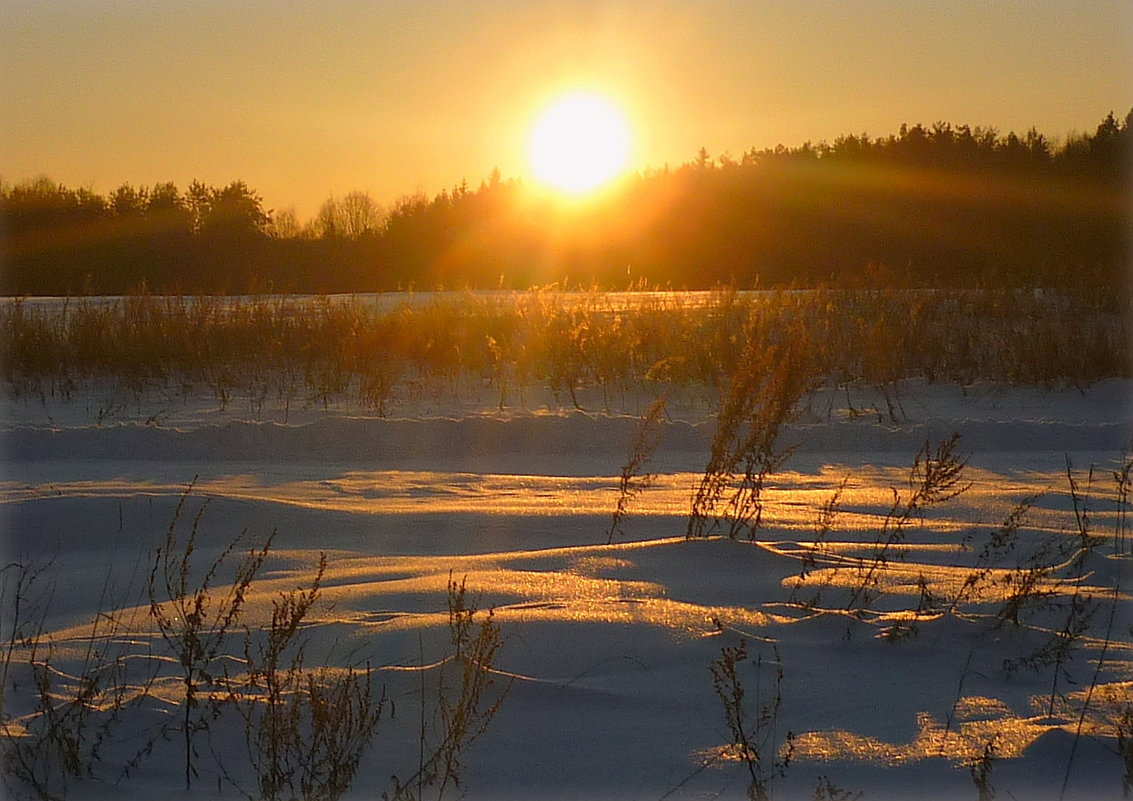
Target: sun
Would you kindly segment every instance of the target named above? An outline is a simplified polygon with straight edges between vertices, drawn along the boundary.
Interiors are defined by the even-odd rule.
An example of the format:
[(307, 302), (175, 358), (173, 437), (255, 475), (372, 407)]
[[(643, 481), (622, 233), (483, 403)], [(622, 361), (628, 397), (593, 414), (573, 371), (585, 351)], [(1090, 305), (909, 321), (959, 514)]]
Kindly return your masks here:
[(560, 97), (548, 106), (535, 121), (529, 136), (528, 157), (535, 178), (543, 183), (573, 195), (581, 194), (601, 186), (624, 170), (629, 159), (630, 133), (625, 118), (614, 104), (597, 94), (578, 92)]

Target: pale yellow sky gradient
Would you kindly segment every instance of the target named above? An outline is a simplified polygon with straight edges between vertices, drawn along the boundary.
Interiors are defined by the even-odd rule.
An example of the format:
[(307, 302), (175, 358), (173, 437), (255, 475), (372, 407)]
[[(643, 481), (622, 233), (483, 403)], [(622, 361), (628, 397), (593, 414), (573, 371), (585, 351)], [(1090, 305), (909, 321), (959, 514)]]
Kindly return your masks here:
[(415, 190), (432, 194), (466, 179), (475, 186), (497, 166), (505, 177), (527, 177), (525, 137), (541, 105), (563, 90), (601, 91), (623, 107), (634, 132), (633, 168), (690, 162), (702, 145), (713, 155), (863, 132), (886, 136), (904, 123), (947, 121), (1023, 132), (1032, 125), (1053, 138), (1093, 128), (1109, 110), (1123, 116), (1133, 104), (1133, 4), (1126, 0), (902, 0), (619, 2), (384, 2), (355, 0), (143, 2), (136, 0), (3, 0), (0, 10), (0, 175), (8, 183), (41, 175), (106, 194), (123, 182), (146, 185), (171, 179), (183, 188), (195, 178), (217, 186), (239, 178), (261, 192), (269, 209), (293, 207), (305, 219), (329, 196), (363, 189), (383, 203)]

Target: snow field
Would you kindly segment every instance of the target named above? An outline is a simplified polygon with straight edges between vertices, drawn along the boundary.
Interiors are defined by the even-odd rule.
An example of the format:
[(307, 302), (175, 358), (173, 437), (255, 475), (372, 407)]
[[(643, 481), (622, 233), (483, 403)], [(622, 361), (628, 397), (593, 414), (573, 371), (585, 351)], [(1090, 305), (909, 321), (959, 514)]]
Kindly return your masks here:
[[(185, 505), (175, 529), (183, 537), (199, 511), (194, 567), (208, 566), (243, 531), (249, 544), (278, 532), (241, 618), (252, 629), (269, 621), (273, 599), (308, 582), (321, 551), (329, 558), (320, 601), (303, 626), (308, 663), (374, 667), (373, 682), (392, 702), (345, 798), (377, 798), (418, 764), (422, 670), (446, 652), (448, 581), (460, 577), (503, 632), (491, 693), (506, 692), (495, 719), (466, 752), (461, 792), (469, 799), (576, 799), (745, 798), (749, 775), (735, 754), (709, 668), (724, 647), (745, 641), (748, 658), (738, 667), (753, 721), (778, 695), (779, 707), (767, 724), (763, 767), (773, 799), (813, 798), (819, 776), (866, 799), (978, 797), (971, 765), (994, 742), (988, 779), (1000, 797), (1060, 798), (1087, 799), (1121, 797), (1123, 767), (1117, 751), (1118, 725), (1133, 705), (1133, 636), (1128, 585), (1131, 541), (1120, 541), (1121, 508), (1112, 477), (1133, 434), (1129, 413), (1133, 382), (1112, 380), (1078, 391), (902, 383), (904, 419), (895, 423), (869, 387), (813, 395), (800, 420), (782, 433), (800, 448), (771, 481), (764, 524), (753, 541), (683, 539), (689, 500), (705, 461), (713, 421), (702, 404), (676, 405), (647, 469), (656, 479), (631, 502), (622, 537), (606, 544), (620, 468), (637, 423), (631, 414), (451, 409), (381, 420), (351, 407), (249, 416), (217, 411), (207, 398), (173, 407), (154, 425), (155, 408), (125, 398), (113, 420), (97, 422), (93, 404), (6, 401), (0, 500), (6, 562), (45, 565), (55, 588), (45, 603), (41, 643), (52, 642), (61, 693), (80, 674), (92, 624), (110, 610), (123, 622), (113, 641), (133, 660), (132, 688), (147, 669), (158, 676), (127, 708), (89, 776), (67, 782), (68, 798), (236, 797), (254, 785), (241, 720), (226, 711), (199, 736), (193, 791), (183, 791), (175, 665), (149, 614), (145, 583), (182, 497)], [(909, 466), (919, 446), (958, 431), (971, 490), (916, 520), (879, 570), (875, 596), (863, 608), (845, 609), (847, 596), (873, 554), (894, 494), (907, 491)], [(1068, 458), (1097, 543), (1080, 567), (1052, 570), (1040, 583), (1046, 602), (1027, 606), (1019, 626), (995, 618), (1036, 548), (1065, 546), (1072, 557), (1078, 529), (1066, 474)], [(979, 565), (980, 549), (1021, 499), (1036, 495), (1014, 547), (962, 603), (924, 606), (922, 589), (954, 599)], [(22, 647), (14, 648), (5, 709), (13, 733), (36, 713)], [(1004, 668), (1057, 640), (1077, 600), (1092, 608), (1060, 661)], [(818, 511), (846, 477), (834, 525), (815, 545)], [(785, 754), (791, 732), (791, 762), (780, 777), (767, 767), (770, 753)], [(122, 777), (123, 764), (151, 741), (152, 750)], [(238, 635), (226, 650), (239, 673)]]

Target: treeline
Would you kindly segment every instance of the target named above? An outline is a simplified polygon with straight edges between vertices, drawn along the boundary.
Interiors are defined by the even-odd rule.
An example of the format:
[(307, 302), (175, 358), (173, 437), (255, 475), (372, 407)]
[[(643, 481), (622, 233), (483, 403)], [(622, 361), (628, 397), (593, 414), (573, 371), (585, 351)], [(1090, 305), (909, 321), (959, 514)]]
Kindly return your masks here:
[(628, 176), (592, 199), (571, 201), (494, 173), (475, 189), (464, 183), (431, 197), (402, 197), (387, 210), (359, 191), (326, 202), (313, 219), (301, 225), (293, 213), (267, 211), (257, 192), (239, 180), (220, 188), (194, 182), (184, 192), (170, 182), (149, 187), (122, 186), (107, 196), (41, 179), (0, 188), (0, 218), (5, 238), (1, 290), (6, 294), (117, 294), (145, 288), (155, 292), (341, 292), (447, 288), (522, 288), (553, 283), (616, 288), (644, 282), (675, 287), (893, 284), (919, 286), (1110, 284), (1121, 281), (1129, 268), (1133, 110), (1122, 121), (1109, 114), (1093, 131), (1056, 143), (1033, 129), (1022, 135), (941, 123), (908, 127), (883, 138), (849, 134), (828, 142), (713, 156), (703, 150), (687, 165)]

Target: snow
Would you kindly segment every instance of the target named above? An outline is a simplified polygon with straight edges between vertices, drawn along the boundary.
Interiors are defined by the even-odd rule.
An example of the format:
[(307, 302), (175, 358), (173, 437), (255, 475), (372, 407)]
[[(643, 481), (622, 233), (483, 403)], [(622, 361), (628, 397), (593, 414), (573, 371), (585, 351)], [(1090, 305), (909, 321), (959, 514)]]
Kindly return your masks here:
[[(606, 542), (619, 474), (647, 399), (629, 398), (608, 409), (595, 397), (579, 396), (586, 411), (562, 411), (547, 398), (500, 410), (495, 397), (402, 401), (387, 420), (351, 408), (219, 409), (208, 398), (140, 399), (91, 388), (80, 398), (5, 399), (0, 499), (6, 562), (46, 564), (55, 581), (42, 637), (55, 641), (60, 669), (77, 671), (84, 634), (100, 612), (137, 606), (127, 636), (145, 653), (163, 654), (143, 590), (155, 556), (190, 484), (181, 531), (199, 510), (198, 564), (214, 559), (242, 531), (252, 542), (278, 532), (249, 597), (248, 624), (266, 621), (273, 597), (308, 581), (321, 551), (329, 555), (323, 596), (306, 630), (308, 662), (376, 666), (375, 681), (394, 702), (346, 798), (375, 798), (418, 764), (420, 670), (443, 652), (449, 576), (464, 579), (504, 632), (493, 691), (508, 688), (495, 719), (464, 755), (463, 784), (447, 792), (470, 799), (683, 799), (747, 797), (748, 775), (735, 754), (709, 668), (724, 647), (746, 640), (748, 659), (739, 667), (750, 705), (767, 702), (781, 668), (781, 706), (770, 725), (778, 749), (793, 732), (792, 762), (770, 785), (772, 799), (813, 798), (819, 776), (866, 799), (977, 798), (969, 763), (998, 734), (989, 778), (999, 798), (1120, 798), (1123, 769), (1110, 719), (1133, 702), (1133, 631), (1130, 627), (1129, 556), (1118, 554), (1113, 477), (1133, 436), (1133, 381), (1114, 380), (1076, 389), (902, 383), (896, 415), (877, 391), (864, 385), (815, 393), (782, 438), (799, 448), (771, 482), (758, 542), (683, 538), (689, 505), (712, 436), (711, 406), (695, 396), (672, 402), (660, 445), (646, 469), (656, 479), (631, 502), (622, 537)], [(1024, 536), (1072, 541), (1077, 535), (1066, 460), (1084, 489), (1091, 464), (1090, 525), (1104, 541), (1090, 556), (1078, 592), (1098, 607), (1067, 663), (1006, 671), (1003, 662), (1029, 654), (1061, 626), (1065, 611), (1038, 612), (1025, 627), (992, 624), (996, 589), (958, 613), (920, 620), (915, 635), (894, 643), (879, 635), (916, 606), (921, 576), (955, 590), (971, 572), (981, 543), (1021, 499), (1037, 493)], [(166, 736), (123, 778), (120, 763), (177, 715), (176, 683), (157, 681), (152, 697), (133, 708), (91, 776), (68, 783), (68, 798), (231, 798), (252, 785), (241, 723), (221, 717), (199, 739), (196, 782), (185, 792), (179, 734)], [(910, 526), (906, 555), (885, 567), (881, 594), (856, 616), (836, 601), (845, 566), (869, 553), (896, 490), (904, 491), (915, 452), (957, 431), (973, 489)], [(799, 578), (820, 507), (848, 475), (841, 511), (811, 571)], [(33, 711), (30, 686), (7, 691), (8, 714), (17, 723)], [(817, 592), (823, 601), (811, 607), (790, 602)], [(1068, 600), (1075, 588), (1064, 583), (1053, 598)]]

